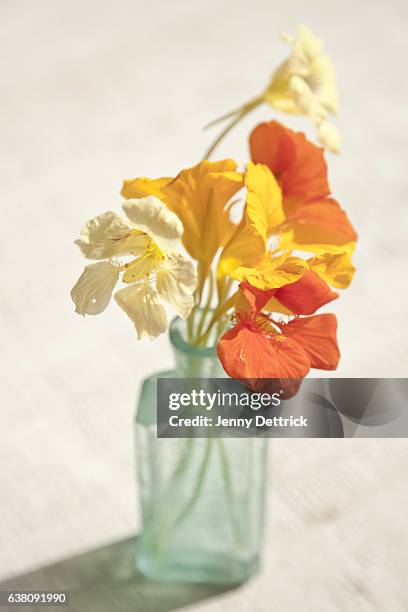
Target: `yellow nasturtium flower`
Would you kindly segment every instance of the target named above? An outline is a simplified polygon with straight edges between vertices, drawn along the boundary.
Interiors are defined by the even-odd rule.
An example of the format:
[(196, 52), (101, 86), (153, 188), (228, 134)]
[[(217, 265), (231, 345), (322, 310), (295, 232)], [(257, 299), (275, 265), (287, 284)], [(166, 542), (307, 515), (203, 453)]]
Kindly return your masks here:
[[(179, 218), (155, 196), (130, 200), (122, 205), (128, 220), (123, 220), (113, 212), (104, 213), (89, 221), (81, 232), (81, 238), (76, 242), (86, 258), (103, 261), (88, 265), (71, 291), (71, 295), (79, 314), (97, 315), (106, 308), (111, 298), (113, 290), (122, 274), (122, 281), (128, 285), (115, 293), (115, 300), (133, 322), (139, 339), (147, 335), (151, 340), (167, 330), (167, 319), (163, 301), (170, 304), (181, 318), (187, 318), (194, 304), (193, 294), (196, 287), (196, 273), (191, 262), (180, 254), (183, 227)], [(127, 263), (122, 263), (118, 257), (132, 257)]]
[(135, 198), (150, 195), (156, 195), (180, 218), (184, 227), (183, 242), (186, 249), (193, 258), (208, 266), (219, 248), (226, 244), (235, 228), (229, 217), (227, 203), (243, 186), (242, 174), (236, 171), (237, 163), (230, 159), (217, 162), (204, 161), (191, 168), (183, 170), (174, 178), (161, 178), (157, 179), (137, 178), (123, 181), (122, 195), (126, 198)]
[(328, 115), (337, 113), (339, 109), (339, 102), (334, 67), (329, 57), (324, 51), (323, 42), (314, 35), (311, 30), (303, 25), (299, 25), (297, 37), (283, 33), (282, 38), (291, 46), (291, 54), (273, 73), (266, 89), (259, 95), (234, 111), (223, 116), (208, 125), (212, 125), (224, 119), (231, 118), (231, 122), (208, 150), (206, 157), (210, 155), (215, 147), (228, 132), (235, 125), (248, 113), (262, 103), (266, 103), (280, 111), (292, 114), (305, 115), (311, 119), (316, 127), (320, 142), (328, 149), (333, 152), (339, 152), (341, 139), (340, 134), (336, 127), (328, 121)]

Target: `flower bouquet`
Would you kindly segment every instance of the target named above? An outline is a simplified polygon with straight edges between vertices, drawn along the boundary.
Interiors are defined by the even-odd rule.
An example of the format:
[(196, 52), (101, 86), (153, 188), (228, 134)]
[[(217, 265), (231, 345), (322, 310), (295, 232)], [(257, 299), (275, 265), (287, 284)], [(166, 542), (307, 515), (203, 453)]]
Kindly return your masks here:
[(324, 149), (275, 120), (257, 125), (249, 136), (250, 160), (242, 171), (234, 160), (208, 161), (217, 144), (240, 119), (264, 101), (279, 111), (308, 116), (316, 126), (321, 143), (332, 151), (339, 151), (339, 134), (326, 118), (339, 107), (334, 71), (321, 42), (303, 25), (296, 37), (284, 36), (291, 49), (290, 56), (276, 69), (265, 92), (221, 119), (232, 119), (207, 152), (204, 160), (173, 177), (125, 179), (122, 189), (124, 218), (108, 211), (87, 222), (77, 243), (86, 258), (97, 261), (87, 266), (70, 293), (79, 314), (97, 315), (107, 307), (117, 283), (124, 283), (113, 297), (133, 322), (138, 337), (152, 340), (167, 330), (166, 304), (178, 315), (169, 328), (176, 357), (176, 369), (150, 377), (143, 385), (136, 422), (138, 459), (143, 515), (143, 533), (138, 547), (137, 564), (144, 573), (154, 578), (222, 582), (241, 582), (257, 568), (261, 538), (265, 479), (265, 439), (157, 439), (155, 425), (156, 377), (204, 378), (226, 375), (257, 391), (270, 379), (303, 379), (311, 369), (334, 370), (340, 358), (335, 314), (315, 312), (339, 296), (332, 288), (345, 289), (355, 273), (351, 258), (358, 237), (341, 205), (330, 195)]

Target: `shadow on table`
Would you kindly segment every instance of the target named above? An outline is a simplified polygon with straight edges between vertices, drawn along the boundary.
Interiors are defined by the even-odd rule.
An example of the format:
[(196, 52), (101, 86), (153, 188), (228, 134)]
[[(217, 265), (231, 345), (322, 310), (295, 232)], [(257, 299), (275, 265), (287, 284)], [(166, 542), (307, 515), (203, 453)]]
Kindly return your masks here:
[[(164, 612), (181, 608), (190, 604), (222, 594), (231, 588), (221, 586), (155, 582), (147, 580), (135, 569), (134, 556), (138, 538), (132, 537), (51, 565), (18, 577), (12, 578), (0, 583), (0, 590), (10, 590), (65, 591), (69, 592), (69, 607), (46, 607), (45, 610), (68, 610), (72, 612)], [(9, 606), (10, 610), (34, 609), (31, 607), (17, 608)]]

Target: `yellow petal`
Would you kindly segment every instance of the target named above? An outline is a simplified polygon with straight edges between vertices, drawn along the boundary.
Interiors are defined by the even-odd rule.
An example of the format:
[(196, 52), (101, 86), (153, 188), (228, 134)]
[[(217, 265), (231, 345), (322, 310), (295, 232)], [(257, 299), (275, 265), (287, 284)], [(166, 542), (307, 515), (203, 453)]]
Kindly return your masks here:
[(349, 254), (345, 253), (334, 254), (326, 253), (319, 257), (315, 257), (308, 260), (307, 263), (312, 270), (313, 270), (330, 285), (339, 288), (347, 288), (350, 284), (354, 274), (355, 268), (352, 263)]
[(123, 185), (121, 193), (126, 199), (136, 199), (143, 198), (147, 196), (154, 196), (163, 201), (164, 201), (163, 187), (173, 179), (169, 177), (157, 178), (159, 179), (140, 178), (132, 179), (123, 181)]
[(126, 264), (126, 270), (122, 278), (123, 282), (128, 283), (132, 283), (145, 277), (149, 277), (153, 270), (157, 268), (163, 260), (163, 256), (159, 250), (153, 246), (153, 247), (136, 259)]
[(266, 259), (255, 268), (239, 267), (233, 272), (233, 278), (240, 281), (247, 280), (251, 285), (264, 290), (281, 287), (288, 284), (295, 282), (301, 278), (308, 266), (306, 262), (298, 257), (283, 257)]
[(107, 306), (111, 298), (113, 290), (118, 280), (120, 272), (119, 267), (107, 262), (101, 262), (86, 266), (82, 274), (71, 291), (71, 297), (76, 306), (76, 312), (82, 315), (96, 315), (103, 311)]
[(114, 297), (119, 306), (123, 309), (133, 322), (139, 339), (146, 337), (152, 340), (167, 330), (167, 319), (165, 310), (158, 298), (156, 291), (151, 288), (148, 284), (141, 286), (133, 284), (116, 292)]
[(127, 216), (137, 229), (147, 234), (157, 244), (160, 249), (166, 253), (177, 252), (180, 248), (181, 244), (180, 239), (183, 232), (183, 227), (181, 222), (177, 215), (170, 211), (163, 202), (153, 195), (145, 198), (127, 200), (122, 206)]
[(284, 220), (281, 190), (270, 170), (264, 165), (250, 162), (245, 173), (245, 183), (247, 190), (245, 213), (243, 221), (237, 229), (222, 253), (218, 268), (218, 276), (231, 275), (237, 266), (252, 267), (262, 261), (266, 255), (266, 246), (268, 235), (273, 232), (274, 228)]
[(355, 249), (356, 243), (352, 241), (345, 243), (336, 244), (334, 239), (332, 243), (323, 242), (327, 238), (327, 230), (323, 229), (311, 229), (305, 226), (304, 228), (298, 227), (279, 234), (280, 247), (284, 250), (297, 250), (310, 252), (318, 254), (332, 253), (333, 254), (341, 254), (345, 253), (351, 256)]
[(241, 173), (236, 172), (236, 163), (232, 160), (225, 160), (218, 162), (212, 162), (204, 161), (191, 168), (184, 170), (174, 179), (158, 179), (149, 181), (148, 179), (135, 179), (131, 181), (125, 181), (122, 192), (125, 198), (147, 193), (159, 196), (166, 206), (178, 216), (184, 227), (183, 242), (187, 250), (194, 259), (206, 262), (211, 261), (219, 247), (226, 243), (235, 227), (230, 220), (226, 205), (233, 195), (239, 191), (243, 185)]
[(187, 318), (194, 304), (194, 299), (193, 295), (197, 284), (197, 276), (193, 263), (180, 255), (168, 257), (157, 271), (157, 289), (159, 296), (173, 306), (178, 315), (182, 318)]

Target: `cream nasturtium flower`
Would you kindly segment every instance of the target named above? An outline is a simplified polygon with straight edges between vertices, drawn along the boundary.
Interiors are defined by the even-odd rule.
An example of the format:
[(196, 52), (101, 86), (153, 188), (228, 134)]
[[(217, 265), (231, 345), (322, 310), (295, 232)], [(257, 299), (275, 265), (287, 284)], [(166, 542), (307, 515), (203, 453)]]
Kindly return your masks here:
[(327, 114), (332, 113), (337, 113), (339, 109), (339, 101), (334, 68), (330, 59), (324, 52), (323, 42), (314, 35), (309, 28), (301, 24), (298, 28), (297, 38), (283, 32), (282, 38), (291, 45), (292, 51), (290, 56), (274, 73), (264, 95), (265, 101), (276, 108), (288, 113), (308, 115), (316, 125), (320, 142), (331, 151), (338, 152), (340, 144), (340, 135), (336, 128), (327, 121)]
[[(88, 265), (71, 291), (71, 296), (76, 306), (76, 313), (93, 315), (102, 312), (107, 306), (120, 276), (128, 286), (117, 291), (114, 297), (119, 305), (133, 321), (139, 339), (147, 335), (152, 340), (167, 329), (167, 319), (163, 301), (169, 303), (181, 318), (187, 318), (194, 304), (193, 292), (196, 286), (196, 273), (192, 263), (179, 253), (183, 228), (180, 219), (157, 198), (151, 197), (127, 200), (122, 206), (128, 220), (123, 220), (113, 212), (107, 212), (89, 221), (81, 232), (81, 238), (76, 242), (86, 258), (101, 261)], [(124, 263), (119, 258), (131, 256), (130, 260)]]
[(341, 139), (339, 131), (327, 118), (330, 113), (336, 114), (339, 109), (339, 101), (334, 68), (330, 59), (324, 51), (323, 42), (314, 35), (311, 30), (303, 25), (299, 25), (297, 37), (282, 33), (282, 39), (290, 44), (291, 54), (273, 73), (268, 85), (262, 93), (242, 106), (210, 123), (208, 127), (230, 117), (231, 121), (210, 147), (205, 156), (208, 158), (218, 144), (230, 130), (247, 114), (262, 103), (267, 103), (271, 106), (283, 112), (308, 116), (315, 124), (320, 142), (328, 149), (333, 152), (339, 152)]

